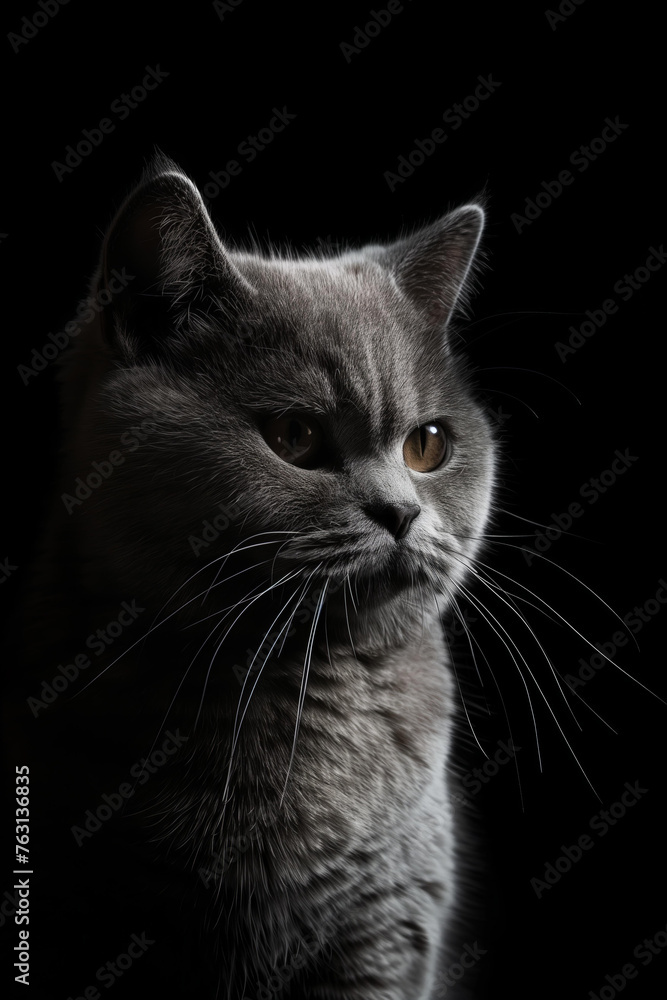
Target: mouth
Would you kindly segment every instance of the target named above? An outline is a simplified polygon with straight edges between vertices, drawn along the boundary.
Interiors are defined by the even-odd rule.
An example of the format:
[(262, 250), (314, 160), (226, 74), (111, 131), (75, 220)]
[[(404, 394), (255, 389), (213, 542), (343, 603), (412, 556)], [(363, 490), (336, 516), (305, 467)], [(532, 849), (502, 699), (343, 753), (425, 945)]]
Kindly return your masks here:
[(438, 583), (435, 574), (418, 554), (405, 548), (400, 549), (394, 542), (393, 551), (379, 554), (377, 550), (363, 553), (356, 552), (348, 558), (341, 558), (340, 553), (328, 559), (309, 560), (314, 580), (320, 582), (329, 581), (329, 587), (337, 589), (348, 580), (362, 586), (370, 598), (374, 593), (397, 592), (412, 588), (433, 588)]
[(326, 585), (328, 594), (327, 602), (348, 583), (358, 589), (361, 605), (412, 592), (424, 597), (427, 593), (444, 594), (443, 585), (452, 579), (450, 561), (442, 552), (425, 550), (416, 546), (413, 539), (396, 539), (391, 536), (375, 538), (371, 541), (366, 537), (356, 538), (329, 531), (293, 538), (282, 544), (270, 567), (273, 580), (288, 575), (306, 585), (308, 593)]

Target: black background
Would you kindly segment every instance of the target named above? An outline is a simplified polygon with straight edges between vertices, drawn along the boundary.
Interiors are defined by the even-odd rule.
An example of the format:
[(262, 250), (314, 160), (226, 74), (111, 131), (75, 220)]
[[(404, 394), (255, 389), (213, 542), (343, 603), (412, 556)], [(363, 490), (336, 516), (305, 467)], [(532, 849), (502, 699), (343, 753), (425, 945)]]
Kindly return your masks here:
[[(288, 243), (298, 250), (324, 241), (360, 243), (393, 237), (487, 190), (487, 257), (466, 337), (480, 388), (496, 414), (504, 458), (495, 533), (517, 535), (547, 524), (579, 500), (585, 513), (543, 553), (563, 569), (498, 544), (485, 559), (542, 597), (591, 642), (608, 642), (620, 624), (575, 576), (622, 616), (654, 597), (667, 566), (661, 547), (661, 451), (650, 440), (663, 424), (659, 271), (624, 303), (613, 284), (638, 268), (667, 235), (661, 212), (662, 136), (651, 42), (658, 25), (640, 24), (628, 8), (618, 20), (589, 0), (552, 25), (540, 4), (527, 14), (503, 5), (468, 4), (462, 12), (409, 2), (357, 54), (340, 50), (383, 3), (305, 8), (245, 0), (220, 15), (209, 2), (181, 4), (173, 15), (156, 5), (71, 2), (16, 51), (3, 37), (7, 117), (0, 250), (5, 281), (4, 389), (7, 448), (3, 556), (18, 567), (1, 587), (6, 612), (30, 555), (55, 454), (55, 393), (52, 365), (24, 385), (16, 369), (69, 320), (95, 265), (104, 228), (156, 145), (178, 162), (201, 187), (233, 157), (243, 169), (211, 203), (222, 237)], [(472, 607), (473, 627), (499, 681), (516, 741), (523, 807), (515, 768), (504, 766), (474, 799), (490, 867), (479, 887), (488, 909), (466, 933), (486, 950), (474, 996), (590, 997), (631, 961), (640, 971), (621, 991), (629, 998), (656, 997), (667, 976), (667, 953), (644, 966), (632, 954), (639, 942), (665, 930), (664, 705), (607, 665), (579, 692), (615, 731), (570, 695), (583, 730), (576, 728), (538, 648), (510, 609), (493, 600), (488, 605), (510, 631), (539, 681), (601, 801), (597, 800), (530, 678), (543, 764), (540, 774), (530, 708), (515, 666)], [(627, 781), (649, 791), (540, 899), (529, 882), (585, 832), (593, 815), (619, 800)], [(642, 656), (628, 642), (615, 661), (666, 698), (657, 638), (666, 612), (660, 610), (637, 634)], [(574, 674), (593, 651), (578, 635), (529, 608), (530, 621), (561, 674)], [(477, 734), (490, 756), (510, 733), (500, 699), (482, 666), (491, 715), (472, 713)], [(610, 297), (619, 311), (563, 362), (554, 348)], [(51, 166), (108, 116), (116, 128), (60, 182)], [(449, 137), (392, 192), (384, 175), (440, 126)], [(575, 180), (519, 233), (511, 217), (566, 168)], [(284, 107), (296, 117), (251, 163), (236, 148)], [(123, 122), (108, 109), (157, 65), (169, 75)], [(580, 486), (610, 467), (617, 449), (637, 458), (593, 505), (580, 498)], [(573, 151), (600, 136), (608, 117), (628, 126), (582, 173), (568, 162)], [(488, 74), (501, 85), (455, 131), (442, 122), (443, 113), (472, 94)], [(26, 2), (3, 16), (5, 34), (21, 31), (21, 20), (40, 8)], [(474, 688), (465, 642), (453, 646), (463, 674)], [(482, 765), (481, 751), (462, 748), (461, 770)], [(531, 537), (506, 540), (531, 545)]]

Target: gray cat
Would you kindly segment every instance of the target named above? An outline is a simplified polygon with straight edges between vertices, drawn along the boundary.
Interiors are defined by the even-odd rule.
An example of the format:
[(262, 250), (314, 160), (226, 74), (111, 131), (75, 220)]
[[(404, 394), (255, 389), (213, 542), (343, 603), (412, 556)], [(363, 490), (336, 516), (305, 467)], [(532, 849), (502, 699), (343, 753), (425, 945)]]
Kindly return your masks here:
[[(442, 976), (458, 882), (447, 758), (456, 699), (441, 622), (479, 549), (492, 503), (495, 452), (492, 434), (447, 327), (465, 298), (485, 216), (480, 204), (468, 204), (395, 243), (306, 258), (234, 251), (220, 240), (193, 183), (173, 163), (158, 157), (110, 225), (91, 290), (92, 314), (61, 363), (65, 437), (58, 485), (29, 610), (25, 692), (32, 694), (56, 663), (78, 665), (66, 692), (42, 710), (25, 740), (44, 749), (35, 766), (45, 823), (73, 858), (67, 918), (76, 922), (88, 963), (52, 953), (73, 996), (91, 983), (118, 943), (145, 928), (151, 943), (117, 983), (130, 994), (160, 983), (165, 995), (240, 998), (282, 994), (312, 1000), (431, 1000), (445, 995)], [(97, 808), (104, 791), (112, 817)]]

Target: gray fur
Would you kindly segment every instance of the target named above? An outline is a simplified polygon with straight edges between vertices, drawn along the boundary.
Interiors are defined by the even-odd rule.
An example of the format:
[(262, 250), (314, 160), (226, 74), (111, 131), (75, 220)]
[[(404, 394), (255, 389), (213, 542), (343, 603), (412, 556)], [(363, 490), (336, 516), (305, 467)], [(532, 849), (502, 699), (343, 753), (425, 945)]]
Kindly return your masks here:
[[(493, 488), (494, 450), (491, 432), (446, 329), (454, 310), (464, 304), (485, 213), (471, 204), (392, 244), (303, 259), (234, 250), (221, 242), (193, 185), (176, 166), (160, 158), (121, 208), (108, 232), (93, 291), (102, 291), (113, 269), (125, 267), (134, 280), (77, 339), (61, 370), (67, 429), (60, 492), (114, 448), (127, 427), (151, 420), (151, 434), (70, 517), (58, 503), (50, 527), (53, 550), (67, 546), (71, 571), (86, 598), (88, 621), (130, 595), (139, 595), (172, 644), (171, 658), (151, 659), (151, 645), (131, 651), (95, 681), (106, 719), (145, 716), (144, 737), (153, 738), (167, 709), (169, 723), (190, 732), (188, 755), (149, 803), (156, 850), (175, 851), (193, 877), (239, 836), (250, 842), (209, 890), (205, 944), (220, 997), (253, 996), (277, 965), (303, 953), (304, 934), (318, 939), (299, 974), (299, 994), (312, 1000), (428, 1000), (435, 996), (457, 885), (447, 772), (454, 697), (441, 621), (485, 530)], [(300, 614), (280, 656), (277, 642), (251, 695), (230, 766), (230, 743), (240, 695), (245, 705), (257, 674), (242, 688), (231, 668), (261, 643), (282, 606), (277, 600), (252, 605), (212, 656), (234, 615), (217, 631), (187, 676), (196, 681), (168, 708), (175, 689), (218, 618), (210, 617), (260, 586), (298, 569), (302, 575), (281, 589), (282, 601), (309, 579), (302, 601), (327, 588), (316, 614)], [(318, 417), (333, 456), (326, 467), (307, 469), (288, 464), (271, 451), (261, 435), (261, 419), (292, 410)], [(420, 424), (439, 419), (448, 431), (452, 451), (444, 466), (430, 473), (412, 472), (403, 462), (403, 440)], [(398, 540), (364, 511), (375, 502), (421, 505), (406, 537)], [(241, 513), (197, 559), (188, 540), (224, 501)], [(309, 642), (313, 644), (296, 743), (297, 713)], [(218, 581), (263, 559), (273, 560), (222, 585)], [(220, 560), (252, 538), (269, 544)], [(128, 692), (136, 692), (142, 708), (126, 712)], [(276, 623), (286, 624), (294, 601)]]

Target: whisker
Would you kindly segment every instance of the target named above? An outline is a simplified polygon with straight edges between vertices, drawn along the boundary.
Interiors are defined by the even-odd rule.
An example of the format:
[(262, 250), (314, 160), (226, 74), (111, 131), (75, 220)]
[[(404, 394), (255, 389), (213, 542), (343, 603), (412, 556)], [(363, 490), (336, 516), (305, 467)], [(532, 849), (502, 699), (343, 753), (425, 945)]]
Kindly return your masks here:
[[(663, 704), (667, 705), (667, 702), (627, 671), (612, 660), (592, 643), (544, 599), (534, 593), (523, 584), (497, 569), (484, 563), (480, 559), (479, 564), (484, 566), (490, 571), (499, 575), (525, 590), (542, 603), (593, 650), (601, 655), (618, 670), (639, 686), (645, 690)], [(573, 578), (594, 595), (601, 603), (605, 605), (618, 620), (623, 621), (612, 608), (590, 588), (571, 573), (551, 560), (546, 560)]]
[[(602, 716), (574, 689), (567, 685), (570, 692), (578, 698), (586, 708), (590, 711), (606, 726), (616, 735), (618, 735), (618, 731)], [(566, 685), (567, 683), (561, 674), (561, 679)]]
[[(253, 593), (260, 587), (264, 585), (264, 580), (254, 586), (246, 595), (246, 596), (228, 607), (220, 608), (201, 618), (184, 626), (183, 631), (193, 628), (212, 618), (224, 614), (225, 618), (242, 603), (250, 598)], [(266, 564), (270, 560), (264, 560), (242, 570), (241, 570), (222, 581), (219, 581), (215, 586), (225, 583), (237, 576)]]
[[(280, 637), (289, 630), (295, 612), (306, 590), (308, 583), (308, 579), (303, 586), (299, 585), (285, 603), (269, 627), (250, 664), (243, 683), (233, 727), (233, 736), (230, 754), (234, 753), (240, 732), (241, 727), (254, 692), (265, 666), (269, 659), (272, 652)], [(301, 590), (294, 610), (291, 616), (280, 630), (266, 655), (248, 696), (240, 721), (238, 721), (239, 712), (246, 685), (256, 659), (271, 630), (295, 595)]]
[(535, 715), (529, 688), (524, 675), (510, 647), (496, 627), (489, 620), (489, 615), (493, 618), (491, 614), (481, 602), (478, 603), (467, 588), (460, 584), (460, 589), (477, 609), (506, 648), (515, 666), (525, 688), (531, 713), (535, 735), (539, 768), (541, 772), (543, 771), (539, 740)]
[[(472, 633), (465, 621), (465, 616), (461, 615), (462, 623), (466, 633), (475, 665), (477, 669), (478, 675), (483, 686), (472, 644), (473, 640), (485, 662), (497, 690), (500, 699), (507, 724), (509, 736), (513, 746), (516, 747), (507, 709), (501, 687), (498, 683), (487, 656), (476, 637)], [(515, 753), (514, 761), (517, 777), (518, 786), (522, 812), (525, 812), (525, 808), (518, 761)], [(458, 604), (454, 596), (453, 601), (458, 610)]]
[(348, 575), (348, 587), (352, 604), (354, 610), (358, 615), (358, 609), (353, 596), (351, 583)]
[(314, 638), (317, 625), (330, 580), (328, 577), (321, 592), (313, 619), (307, 647), (303, 673), (294, 735), (284, 788), (280, 801), (281, 806), (285, 796), (294, 757), (307, 686), (314, 642)]
[(497, 588), (491, 586), (484, 576), (474, 569), (473, 571), (477, 579), (495, 594), (519, 619), (522, 624), (527, 628), (543, 655), (553, 675), (563, 699), (577, 726), (581, 731), (581, 726), (575, 715), (562, 687), (560, 683), (560, 678), (556, 672), (552, 662), (531, 626), (521, 614), (519, 610), (509, 601), (499, 593)]
[[(246, 703), (241, 720), (237, 724), (240, 708), (250, 671), (246, 675), (239, 698), (234, 724), (234, 732), (233, 741), (230, 750), (229, 761), (226, 781), (222, 796), (222, 816), (220, 822), (221, 827), (225, 816), (228, 800), (229, 789), (231, 781), (234, 753), (240, 732), (241, 726), (251, 700), (253, 693), (268, 659), (271, 651), (269, 651), (259, 672)], [(304, 584), (291, 616), (284, 627), (286, 633), (290, 626), (297, 609), (306, 591), (309, 582), (316, 571), (321, 567), (320, 563), (316, 568), (312, 570)], [(284, 605), (280, 613), (285, 609), (286, 605)], [(297, 571), (297, 575), (302, 571)]]
[(283, 583), (295, 578), (300, 574), (301, 570), (296, 570), (288, 573), (278, 581), (270, 585), (250, 600), (246, 607), (242, 609), (226, 631), (215, 650), (211, 659), (206, 676), (199, 709), (195, 722), (196, 727), (203, 705), (205, 692), (208, 681), (215, 659), (225, 640), (235, 625), (246, 611), (258, 600), (263, 596)]
[[(546, 610), (524, 596), (508, 590), (488, 577), (485, 577), (485, 582), (488, 587), (493, 590), (505, 594), (508, 598), (512, 598), (532, 608), (559, 628), (564, 628), (563, 624), (554, 617)], [(477, 559), (473, 560), (477, 565)]]
[[(251, 548), (258, 547), (263, 545), (274, 544), (276, 540), (266, 540), (268, 541), (249, 546), (245, 546), (239, 549), (240, 542), (232, 549), (228, 552), (211, 560), (206, 563), (187, 578), (172, 594), (162, 607), (156, 614), (156, 618), (158, 618), (178, 593), (193, 579), (198, 575), (208, 569), (216, 563), (226, 559), (233, 553), (241, 552)], [(254, 538), (260, 537), (263, 534), (283, 534), (283, 532), (260, 532), (247, 539), (242, 539), (243, 542), (250, 541)]]
[[(416, 588), (414, 577), (414, 573), (411, 569), (411, 588), (412, 592), (417, 591), (420, 597), (421, 613), (421, 631), (420, 646), (423, 645), (424, 637), (425, 621), (424, 594), (422, 588)], [(437, 599), (436, 604), (437, 606)]]
[[(459, 692), (460, 698), (469, 727), (476, 742), (484, 756), (488, 758), (488, 755), (484, 749), (476, 733), (470, 717), (465, 699), (463, 693), (458, 672), (454, 658), (451, 653), (451, 648), (446, 633), (444, 633), (444, 638), (448, 649), (449, 657), (449, 662), (453, 670)], [(435, 595), (436, 605), (437, 607), (437, 595)]]
[(532, 407), (519, 397), (505, 391), (499, 390), (496, 388), (488, 388), (487, 391), (495, 395), (499, 394), (512, 399), (526, 407), (536, 419), (540, 419), (538, 414)]
[(581, 401), (572, 390), (559, 380), (541, 371), (514, 366), (491, 366), (477, 369), (478, 372), (503, 370), (518, 371), (538, 375), (543, 377), (553, 382), (566, 392), (581, 406)]
[(154, 748), (172, 709), (176, 701), (179, 691), (185, 682), (190, 671), (194, 663), (204, 647), (221, 624), (222, 623), (218, 622), (199, 648), (190, 662), (183, 675), (176, 689), (165, 714), (160, 724), (155, 738), (147, 755), (149, 758)]
[[(200, 598), (204, 592), (201, 592), (187, 601), (156, 624), (154, 624), (141, 636), (121, 653), (86, 684), (76, 692), (71, 695), (72, 699), (79, 696), (102, 676), (124, 656), (128, 653), (140, 643), (144, 642), (150, 634), (159, 628), (189, 605)], [(219, 586), (228, 581), (224, 580), (215, 585)], [(258, 543), (259, 545), (270, 544), (268, 543)], [(168, 606), (169, 601), (163, 606), (164, 607)], [(249, 548), (259, 547), (255, 545)], [(193, 574), (192, 578), (198, 574)], [(177, 589), (182, 589), (183, 585)]]
[[(496, 623), (508, 637), (515, 647), (524, 662), (533, 682), (534, 682), (559, 730), (574, 759), (589, 785), (600, 802), (602, 800), (585, 771), (565, 734), (559, 721), (526, 660), (506, 630), (497, 620), (490, 611), (488, 612)], [(472, 599), (470, 593), (466, 588), (462, 588), (466, 592), (469, 599)], [(540, 760), (540, 771), (542, 769)]]
[[(260, 532), (243, 539), (227, 553), (222, 562), (211, 585), (211, 589), (215, 584), (220, 571), (224, 566), (228, 558), (232, 555), (242, 551), (245, 551), (256, 546), (243, 545), (240, 549), (241, 542), (249, 542), (256, 538), (260, 537), (265, 534), (293, 534), (296, 532), (290, 531), (271, 531), (269, 532)], [(271, 540), (271, 542), (261, 543), (256, 543), (259, 545), (270, 544), (278, 540)], [(208, 597), (208, 591), (206, 596), (202, 602)]]
[[(356, 653), (350, 627), (347, 604), (345, 585), (343, 589), (344, 607), (348, 633), (352, 650), (355, 660), (357, 659)], [(345, 582), (349, 589), (349, 574), (345, 577)]]
[[(481, 689), (485, 687), (484, 682), (482, 678), (474, 651), (470, 642), (470, 636), (471, 634), (464, 616), (461, 611), (455, 595), (452, 595), (450, 599), (452, 607), (464, 630), (469, 643), (474, 665)], [(490, 709), (487, 701), (487, 713), (490, 714)]]
[(564, 312), (556, 311), (546, 311), (519, 310), (486, 315), (470, 323), (466, 323), (466, 332), (491, 319), (503, 317), (516, 317), (512, 320), (508, 320), (504, 323), (498, 324), (489, 330), (472, 339), (466, 339), (469, 347), (500, 329), (503, 329), (520, 319), (536, 316), (582, 316), (581, 311), (568, 311)]
[(273, 575), (275, 567), (275, 562), (279, 555), (283, 547), (289, 544), (292, 539), (288, 539), (281, 544), (273, 558), (271, 570), (270, 575), (270, 579), (273, 580)]
[[(307, 588), (308, 583), (316, 571), (321, 567), (322, 563), (320, 563), (309, 575), (304, 585), (303, 590), (291, 615), (287, 626), (291, 625), (291, 624), (298, 608)], [(281, 656), (287, 636), (286, 632), (277, 655)]]

